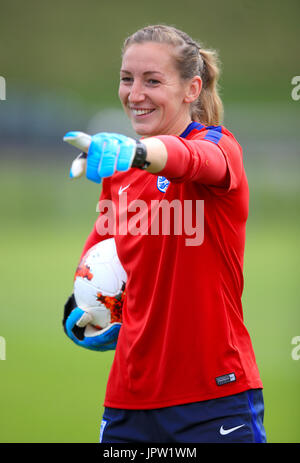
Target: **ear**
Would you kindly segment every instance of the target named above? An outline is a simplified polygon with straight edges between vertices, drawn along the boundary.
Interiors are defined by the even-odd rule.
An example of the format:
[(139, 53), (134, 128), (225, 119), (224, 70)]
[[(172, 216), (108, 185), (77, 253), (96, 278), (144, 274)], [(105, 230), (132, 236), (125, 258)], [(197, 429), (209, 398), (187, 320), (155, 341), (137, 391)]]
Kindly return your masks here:
[(195, 101), (199, 96), (201, 92), (202, 86), (202, 79), (198, 76), (194, 76), (189, 82), (187, 85), (186, 91), (186, 95), (184, 99), (185, 104), (186, 103), (191, 103)]

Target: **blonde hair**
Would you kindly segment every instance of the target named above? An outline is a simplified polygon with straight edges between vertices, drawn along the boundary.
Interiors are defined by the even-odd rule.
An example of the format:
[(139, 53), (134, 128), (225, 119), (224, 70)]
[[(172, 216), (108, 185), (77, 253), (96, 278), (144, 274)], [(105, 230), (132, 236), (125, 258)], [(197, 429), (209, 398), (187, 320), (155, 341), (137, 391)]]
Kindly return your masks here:
[(200, 122), (206, 125), (219, 125), (223, 119), (223, 104), (219, 95), (218, 82), (220, 71), (218, 57), (216, 50), (205, 49), (184, 32), (171, 26), (163, 25), (150, 25), (139, 30), (127, 38), (124, 43), (122, 53), (124, 53), (129, 46), (135, 43), (154, 42), (172, 45), (176, 50), (174, 54), (176, 66), (182, 79), (190, 79), (198, 74), (202, 80), (202, 89), (198, 98), (191, 106), (191, 116), (193, 120)]

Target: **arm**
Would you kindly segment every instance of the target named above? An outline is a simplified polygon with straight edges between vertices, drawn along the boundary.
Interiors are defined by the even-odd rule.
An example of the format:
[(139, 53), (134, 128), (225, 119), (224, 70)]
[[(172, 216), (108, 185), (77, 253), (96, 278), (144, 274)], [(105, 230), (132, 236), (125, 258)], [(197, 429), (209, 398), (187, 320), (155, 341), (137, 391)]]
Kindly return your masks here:
[[(240, 180), (243, 168), (241, 147), (228, 130), (224, 133), (219, 131), (216, 137), (216, 131), (208, 130), (202, 133), (196, 139), (188, 140), (177, 136), (169, 135), (156, 136), (143, 139), (141, 143), (124, 135), (109, 133), (100, 133), (90, 138), (91, 142), (84, 150), (88, 150), (86, 174), (87, 178), (99, 184), (103, 177), (110, 177), (115, 171), (126, 171), (133, 167), (145, 168), (151, 173), (165, 176), (174, 182), (193, 181), (215, 187), (221, 187), (224, 191), (236, 187)], [(82, 145), (78, 141), (78, 132), (70, 132), (72, 136), (65, 136), (66, 142), (71, 137), (71, 143), (81, 149)]]
[(202, 140), (194, 140), (192, 141), (184, 140), (174, 136), (162, 136), (160, 137), (154, 137), (143, 140), (147, 150), (147, 161), (151, 163), (146, 170), (154, 174), (158, 173), (172, 179), (181, 178), (187, 176), (189, 180), (197, 181), (204, 184), (219, 186), (226, 186), (227, 178), (227, 164), (224, 154), (218, 146), (208, 141)]
[(150, 137), (142, 140), (143, 144), (145, 145), (147, 150), (147, 154), (146, 161), (150, 163), (146, 170), (151, 173), (155, 174), (163, 170), (167, 162), (168, 156), (168, 152), (166, 147), (164, 143), (158, 138), (154, 137)]

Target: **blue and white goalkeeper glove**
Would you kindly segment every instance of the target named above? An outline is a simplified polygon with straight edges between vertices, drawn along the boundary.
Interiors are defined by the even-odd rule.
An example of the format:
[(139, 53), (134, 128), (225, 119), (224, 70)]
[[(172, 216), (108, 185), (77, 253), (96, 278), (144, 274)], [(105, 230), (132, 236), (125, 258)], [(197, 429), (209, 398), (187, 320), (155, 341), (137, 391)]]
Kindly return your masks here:
[[(145, 145), (139, 141), (121, 134), (102, 132), (91, 137), (83, 132), (69, 132), (63, 137), (65, 141), (83, 151), (73, 162), (71, 169), (70, 178), (80, 177), (85, 170), (86, 172), (86, 177), (93, 182), (100, 183), (103, 177), (110, 177), (117, 171), (122, 172), (127, 171), (132, 167), (137, 167), (144, 170), (149, 164), (146, 160), (147, 153)], [(86, 157), (83, 153), (87, 153)]]
[(100, 351), (114, 350), (116, 347), (119, 333), (122, 323), (114, 323), (103, 329), (99, 330), (91, 325), (89, 324), (90, 320), (89, 314), (83, 310), (77, 307), (74, 295), (72, 294), (67, 301), (64, 307), (64, 314), (63, 325), (66, 335), (76, 344), (89, 350)]

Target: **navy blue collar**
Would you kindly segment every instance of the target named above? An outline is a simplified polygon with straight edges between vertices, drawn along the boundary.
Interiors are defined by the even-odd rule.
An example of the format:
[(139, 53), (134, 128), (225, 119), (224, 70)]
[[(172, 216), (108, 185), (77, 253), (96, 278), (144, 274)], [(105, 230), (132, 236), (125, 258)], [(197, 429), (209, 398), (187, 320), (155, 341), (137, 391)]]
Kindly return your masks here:
[(194, 121), (192, 122), (191, 122), (180, 136), (180, 137), (185, 138), (186, 138), (191, 131), (195, 129), (200, 130), (205, 126), (200, 124), (200, 123)]

